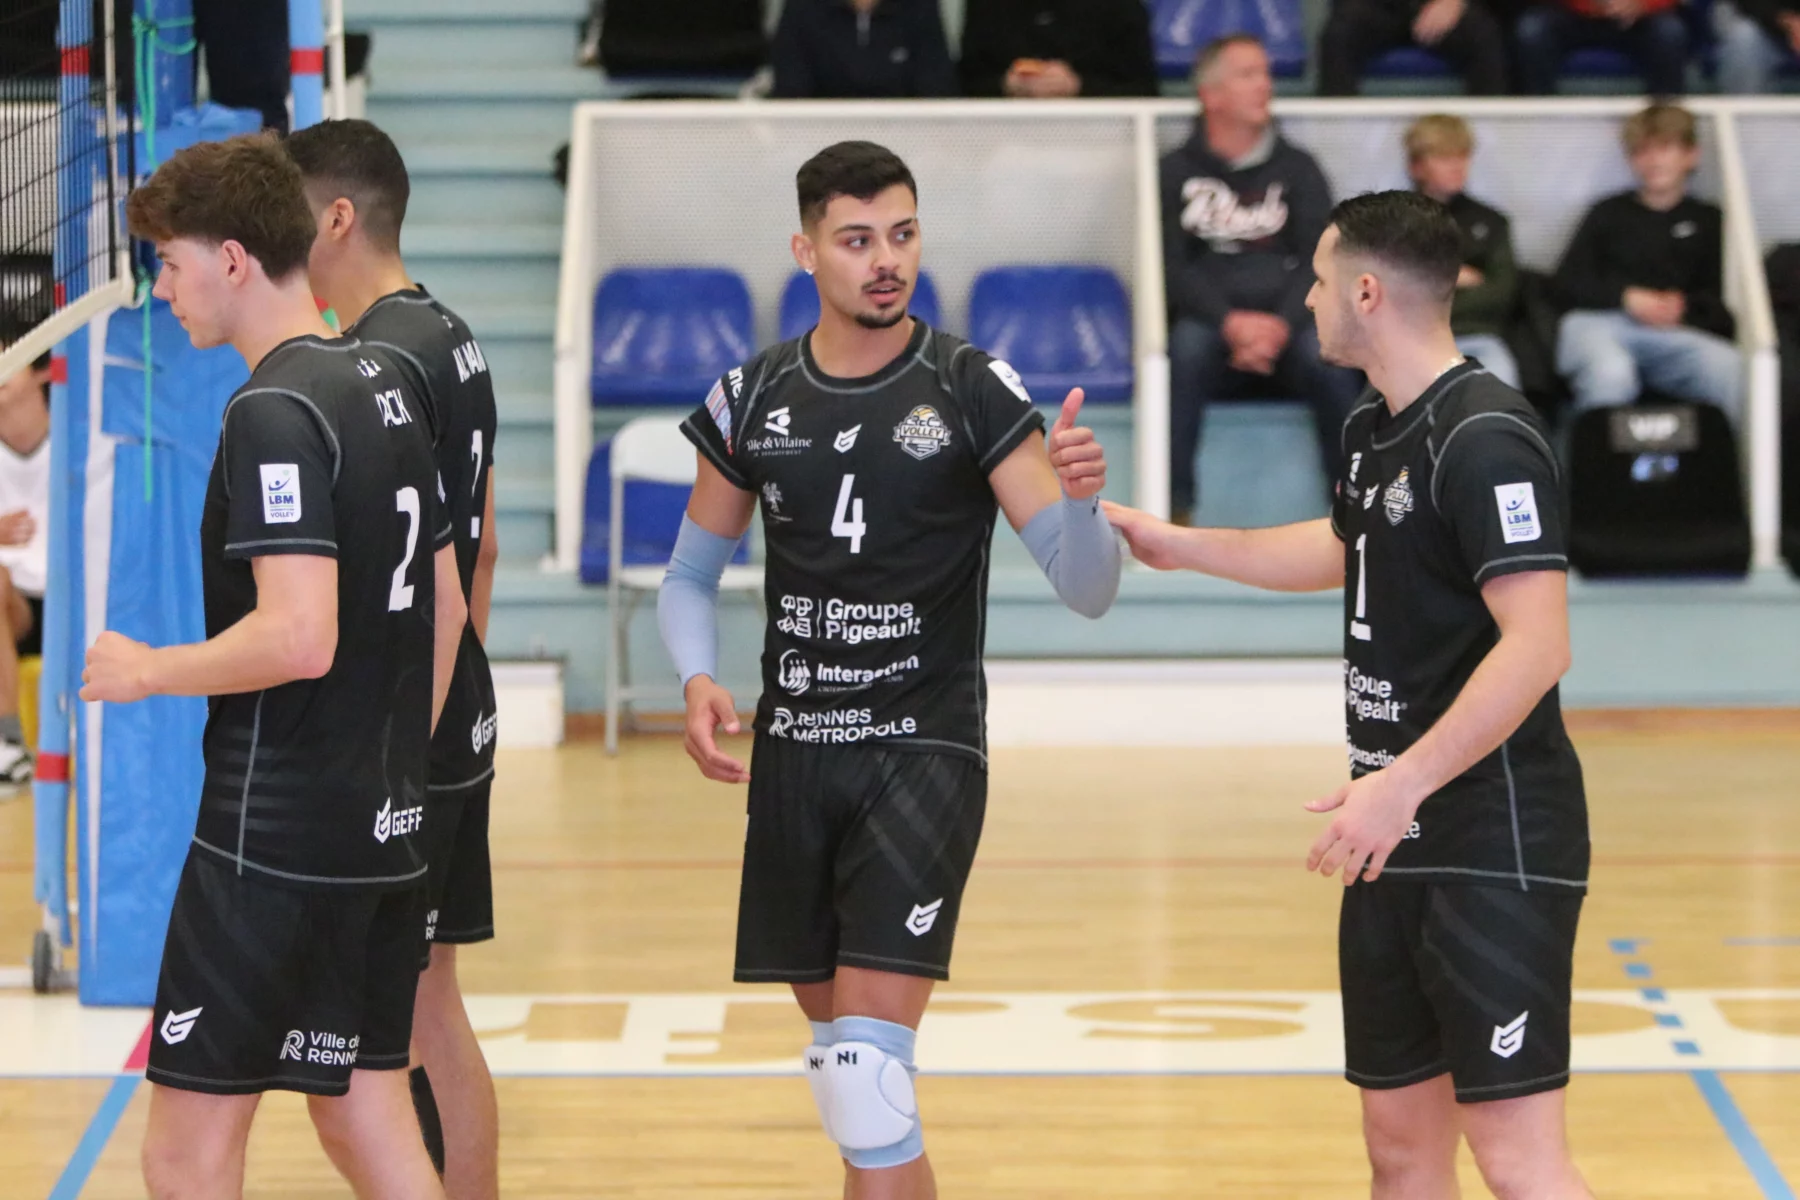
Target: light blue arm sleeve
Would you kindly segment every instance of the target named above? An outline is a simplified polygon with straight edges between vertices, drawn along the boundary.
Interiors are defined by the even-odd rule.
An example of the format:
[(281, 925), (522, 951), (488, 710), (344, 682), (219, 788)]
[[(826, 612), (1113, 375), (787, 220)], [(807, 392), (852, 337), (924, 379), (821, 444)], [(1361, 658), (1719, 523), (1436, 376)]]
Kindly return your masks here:
[(1098, 499), (1078, 500), (1065, 498), (1034, 515), (1019, 535), (1065, 605), (1073, 611), (1094, 620), (1104, 615), (1116, 600), (1121, 574), (1121, 552), (1116, 534), (1102, 512)]
[(658, 593), (658, 621), (663, 641), (674, 663), (683, 686), (695, 676), (706, 675), (716, 680), (718, 651), (717, 605), (721, 579), (739, 541), (713, 534), (684, 516), (665, 577)]

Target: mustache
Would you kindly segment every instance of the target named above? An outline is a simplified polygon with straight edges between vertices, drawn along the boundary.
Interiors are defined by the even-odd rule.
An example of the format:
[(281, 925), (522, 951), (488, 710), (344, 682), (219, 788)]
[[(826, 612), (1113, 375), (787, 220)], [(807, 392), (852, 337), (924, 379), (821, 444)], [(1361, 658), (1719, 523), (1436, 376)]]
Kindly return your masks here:
[(870, 291), (877, 287), (893, 284), (904, 286), (906, 281), (897, 273), (883, 273), (875, 279), (864, 285), (862, 290), (866, 292)]

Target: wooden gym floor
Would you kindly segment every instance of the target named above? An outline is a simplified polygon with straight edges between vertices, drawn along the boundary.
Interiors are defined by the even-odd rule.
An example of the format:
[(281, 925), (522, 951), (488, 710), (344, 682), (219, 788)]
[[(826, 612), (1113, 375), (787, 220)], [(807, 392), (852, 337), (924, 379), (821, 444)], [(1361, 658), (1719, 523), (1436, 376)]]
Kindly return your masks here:
[[(996, 1198), (1350, 1197), (1366, 1193), (1354, 1091), (1340, 1079), (1334, 967), (1336, 888), (1300, 868), (1317, 819), (1298, 807), (1343, 775), (1342, 752), (1329, 748), (1166, 750), (1071, 748), (998, 751), (993, 765), (987, 834), (965, 907), (954, 972), (921, 1037), (923, 1113), (943, 1196)], [(743, 795), (699, 779), (671, 738), (636, 738), (616, 760), (591, 745), (501, 755), (493, 833), (500, 940), (463, 953), (463, 983), (500, 1083), (504, 1192), (518, 1197), (779, 1198), (837, 1196), (838, 1168), (793, 1068), (806, 1028), (781, 991), (729, 984)], [(1669, 1199), (1785, 1197), (1800, 1171), (1800, 724), (1785, 716), (1668, 714), (1575, 721), (1593, 808), (1595, 867), (1577, 958), (1577, 1077), (1570, 1094), (1572, 1141), (1597, 1195)], [(141, 1197), (135, 1162), (147, 1092), (119, 1070), (144, 1029), (144, 1014), (81, 1011), (69, 1000), (0, 992), (0, 1195), (75, 1196)], [(266, 1100), (251, 1144), (248, 1195), (289, 1198), (346, 1195), (314, 1142), (299, 1098), (279, 1093)], [(24, 950), (31, 927), (29, 804), (0, 803), (0, 954)], [(1486, 1195), (1465, 1161), (1467, 1194)]]

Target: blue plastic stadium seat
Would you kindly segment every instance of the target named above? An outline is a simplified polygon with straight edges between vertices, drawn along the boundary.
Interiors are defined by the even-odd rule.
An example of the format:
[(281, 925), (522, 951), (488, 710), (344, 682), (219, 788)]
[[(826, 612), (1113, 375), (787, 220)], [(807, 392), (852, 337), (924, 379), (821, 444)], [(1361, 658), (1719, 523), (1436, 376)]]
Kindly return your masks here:
[(1365, 76), (1379, 78), (1447, 78), (1456, 76), (1455, 68), (1442, 57), (1423, 47), (1409, 45), (1394, 48), (1384, 52), (1370, 61), (1365, 69)]
[(1058, 404), (1071, 387), (1084, 387), (1089, 402), (1126, 403), (1133, 397), (1133, 332), (1130, 302), (1120, 278), (1102, 266), (1040, 266), (990, 269), (976, 279), (971, 297), (970, 318), (971, 339), (975, 345), (1014, 366), (1039, 403)]
[(1152, 33), (1159, 70), (1164, 78), (1180, 78), (1189, 75), (1200, 50), (1217, 37), (1246, 32), (1260, 37), (1268, 51), (1274, 76), (1291, 78), (1303, 75), (1308, 60), (1301, 0), (1151, 0)]
[[(796, 272), (784, 287), (780, 302), (778, 338), (782, 341), (792, 340), (811, 330), (817, 324), (820, 313), (820, 304), (816, 287), (812, 279), (803, 272)], [(916, 284), (910, 307), (911, 314), (934, 328), (940, 328), (940, 306), (937, 291), (929, 273), (921, 272)]]
[[(682, 485), (633, 480), (627, 482), (623, 491), (626, 510), (623, 562), (628, 565), (663, 565), (669, 561), (692, 488)], [(610, 440), (596, 445), (587, 473), (584, 509), (584, 528), (578, 568), (583, 583), (602, 584), (608, 582), (611, 496)], [(749, 560), (749, 537), (745, 537), (732, 561), (741, 565)]]
[(602, 279), (594, 301), (594, 340), (591, 373), (592, 398), (595, 406), (698, 405), (721, 375), (753, 354), (753, 315), (749, 289), (739, 274), (721, 268), (618, 269)]

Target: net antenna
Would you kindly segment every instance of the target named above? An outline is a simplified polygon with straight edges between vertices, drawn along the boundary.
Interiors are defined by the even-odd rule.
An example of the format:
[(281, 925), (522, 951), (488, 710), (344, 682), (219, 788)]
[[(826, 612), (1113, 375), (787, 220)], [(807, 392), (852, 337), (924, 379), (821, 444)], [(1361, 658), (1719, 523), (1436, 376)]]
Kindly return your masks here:
[(133, 107), (119, 105), (116, 6), (111, 0), (14, 0), (0, 18), (0, 305), (28, 329), (0, 353), (0, 380), (28, 366), (85, 323), (134, 299), (129, 247), (122, 216), (126, 172), (121, 165), (122, 146), (133, 127)]

